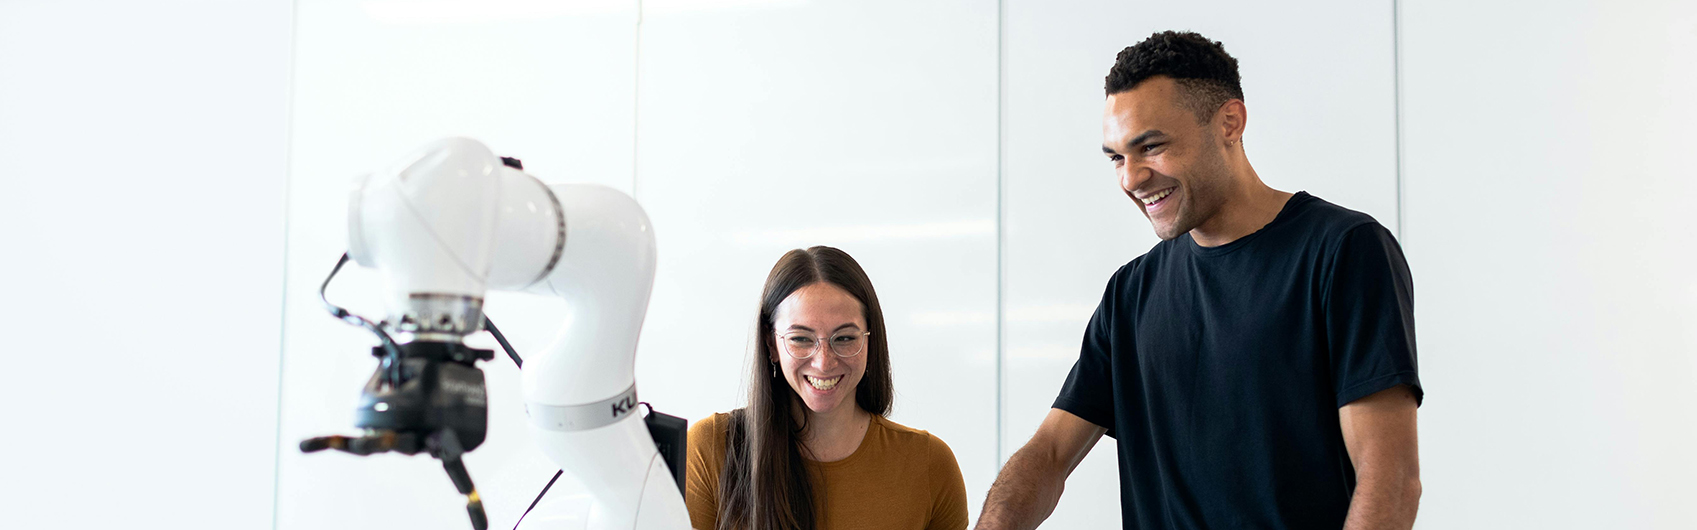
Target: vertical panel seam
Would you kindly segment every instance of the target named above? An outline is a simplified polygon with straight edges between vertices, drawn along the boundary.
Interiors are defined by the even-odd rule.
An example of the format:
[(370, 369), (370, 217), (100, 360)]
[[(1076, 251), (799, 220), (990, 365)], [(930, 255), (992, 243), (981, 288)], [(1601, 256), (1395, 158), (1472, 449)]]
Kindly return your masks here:
[(282, 425), (284, 398), (284, 375), (286, 354), (288, 295), (289, 290), (288, 273), (290, 226), (289, 214), (291, 203), (295, 79), (298, 59), (298, 0), (292, 0), (290, 4), (289, 55), (286, 76), (284, 105), (284, 148), (283, 175), (284, 182), (283, 209), (282, 282), (279, 319), (276, 399), (273, 452), (273, 492), (271, 529), (276, 530), (279, 522), (280, 506), (280, 485)]
[(997, 68), (996, 115), (997, 123), (996, 176), (996, 242), (997, 256), (996, 283), (996, 357), (995, 361), (996, 379), (996, 398), (995, 402), (996, 420), (994, 467), (998, 475), (1002, 466), (1005, 441), (1005, 396), (1007, 389), (1005, 372), (1006, 342), (1005, 294), (1006, 286), (1006, 255), (1005, 204), (1006, 200), (1005, 157), (1006, 143), (1004, 118), (1006, 112), (1005, 89), (1005, 0), (997, 0), (996, 38), (997, 42)]
[(1393, 74), (1393, 98), (1395, 150), (1395, 171), (1397, 223), (1396, 234), (1399, 244), (1406, 245), (1404, 228), (1407, 223), (1405, 209), (1403, 143), (1403, 115), (1401, 72), (1400, 33), (1400, 0), (1392, 0)]
[(636, 17), (634, 34), (633, 57), (633, 81), (632, 126), (631, 194), (632, 199), (637, 199), (637, 194), (640, 112), (640, 91), (641, 69), (642, 34), (644, 13), (642, 0), (636, 0)]

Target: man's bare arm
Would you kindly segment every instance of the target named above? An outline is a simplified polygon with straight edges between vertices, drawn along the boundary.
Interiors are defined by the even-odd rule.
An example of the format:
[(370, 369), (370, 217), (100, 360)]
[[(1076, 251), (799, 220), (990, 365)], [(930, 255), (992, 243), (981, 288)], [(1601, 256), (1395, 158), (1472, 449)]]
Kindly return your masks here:
[(1357, 482), (1344, 530), (1406, 530), (1411, 528), (1415, 519), (1421, 492), (1417, 443), (1417, 402), (1408, 386), (1399, 385), (1352, 402), (1339, 409), (1339, 418), (1346, 447), (1355, 470)]
[(1052, 513), (1060, 498), (1067, 477), (1107, 430), (1061, 409), (1052, 409), (1032, 439), (1013, 455), (1004, 466), (990, 490), (976, 526), (976, 530), (1033, 530)]

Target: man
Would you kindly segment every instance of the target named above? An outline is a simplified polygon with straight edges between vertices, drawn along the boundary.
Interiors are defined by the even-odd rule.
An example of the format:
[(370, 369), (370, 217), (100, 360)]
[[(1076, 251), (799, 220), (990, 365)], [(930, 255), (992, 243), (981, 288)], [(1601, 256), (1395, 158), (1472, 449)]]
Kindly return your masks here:
[(1104, 433), (1115, 438), (1119, 457), (1122, 521), (1126, 529), (1406, 529), (1412, 526), (1420, 496), (1415, 412), (1423, 396), (1416, 370), (1411, 276), (1394, 236), (1370, 217), (1308, 195), (1271, 189), (1258, 178), (1241, 145), (1248, 118), (1235, 61), (1220, 44), (1193, 33), (1163, 32), (1121, 52), (1107, 78), (1103, 151), (1113, 164), (1123, 190), (1145, 214), (1162, 242), (1114, 273), (1085, 333), (1081, 354), (1047, 417), (1031, 440), (1010, 458), (988, 495), (978, 530), (1033, 529), (1056, 507), (1066, 478)]

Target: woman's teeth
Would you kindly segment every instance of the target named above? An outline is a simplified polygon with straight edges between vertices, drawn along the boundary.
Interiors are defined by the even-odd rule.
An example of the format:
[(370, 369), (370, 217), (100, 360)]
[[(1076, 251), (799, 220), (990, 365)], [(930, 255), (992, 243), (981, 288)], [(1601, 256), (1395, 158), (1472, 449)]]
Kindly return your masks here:
[(825, 391), (834, 388), (841, 380), (843, 376), (838, 376), (827, 379), (821, 379), (811, 376), (803, 375), (804, 378), (810, 386), (818, 390)]

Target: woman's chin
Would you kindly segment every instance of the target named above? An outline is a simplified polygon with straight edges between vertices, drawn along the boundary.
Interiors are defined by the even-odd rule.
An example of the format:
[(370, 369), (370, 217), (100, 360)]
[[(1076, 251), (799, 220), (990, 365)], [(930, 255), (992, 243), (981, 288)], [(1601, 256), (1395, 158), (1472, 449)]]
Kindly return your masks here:
[(809, 410), (816, 414), (827, 414), (837, 410), (848, 402), (847, 396), (852, 395), (852, 389), (842, 388), (835, 388), (829, 391), (821, 391), (809, 387), (803, 389), (802, 401)]

